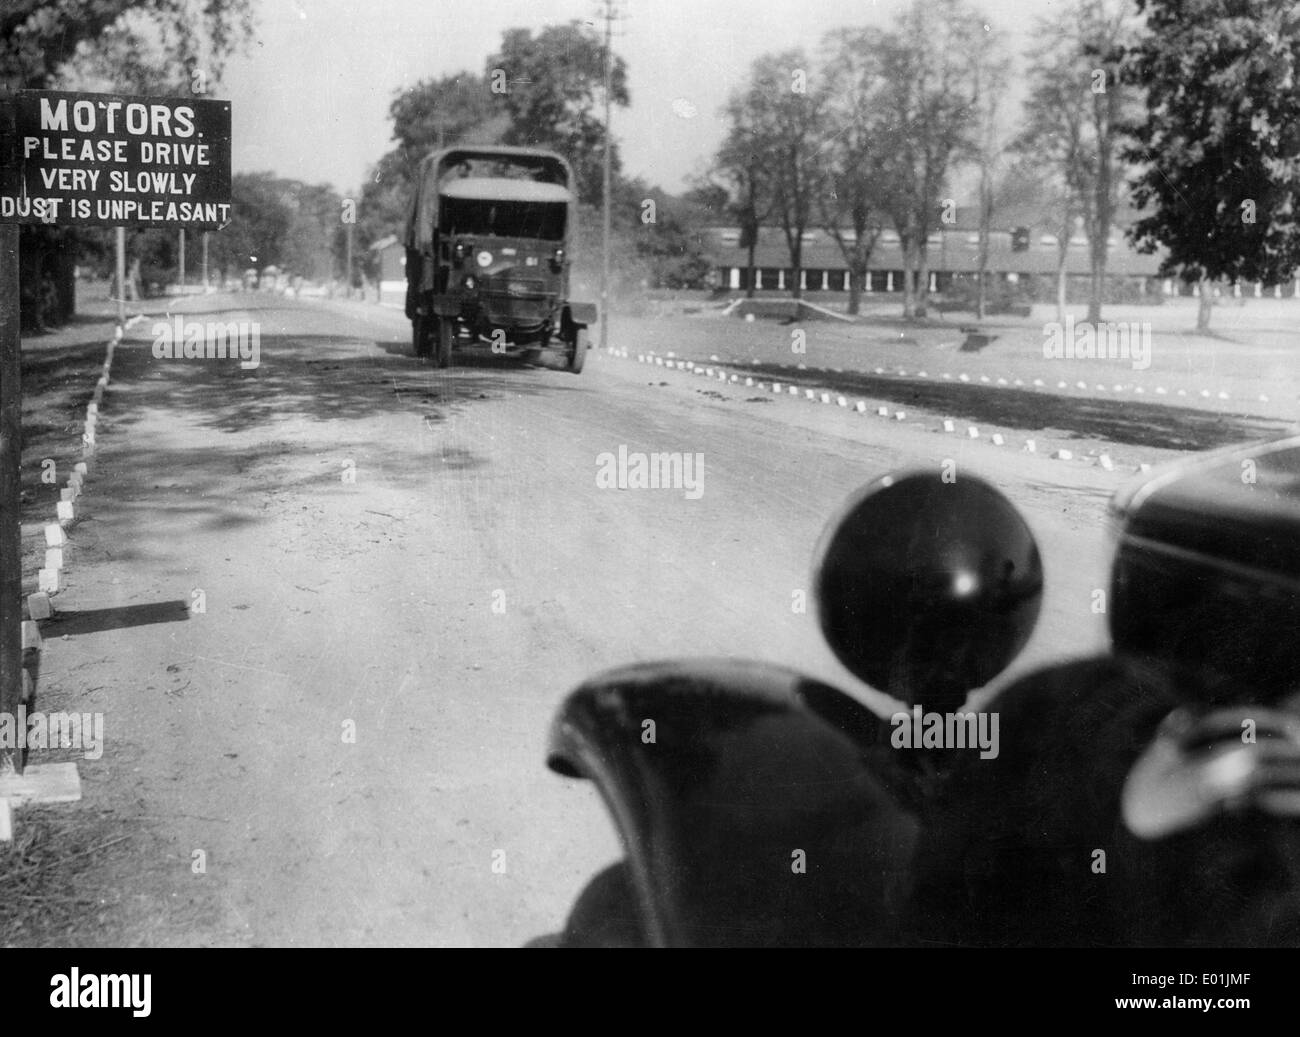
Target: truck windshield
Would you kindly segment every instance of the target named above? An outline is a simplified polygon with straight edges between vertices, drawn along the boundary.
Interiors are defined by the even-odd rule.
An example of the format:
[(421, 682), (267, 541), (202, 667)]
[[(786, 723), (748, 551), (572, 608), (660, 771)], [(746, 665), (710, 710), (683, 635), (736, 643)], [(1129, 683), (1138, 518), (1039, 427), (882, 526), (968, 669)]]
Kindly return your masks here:
[(527, 238), (558, 241), (564, 238), (566, 206), (562, 203), (446, 198), (441, 199), (441, 230), (444, 234)]

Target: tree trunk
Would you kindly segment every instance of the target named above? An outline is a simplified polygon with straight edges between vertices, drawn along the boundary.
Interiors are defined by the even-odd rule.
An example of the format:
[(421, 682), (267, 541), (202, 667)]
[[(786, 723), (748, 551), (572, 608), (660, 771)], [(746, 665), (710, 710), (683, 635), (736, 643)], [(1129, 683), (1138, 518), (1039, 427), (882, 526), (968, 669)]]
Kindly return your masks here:
[(1087, 319), (1090, 323), (1100, 323), (1105, 281), (1106, 254), (1105, 256), (1106, 244), (1104, 238), (1099, 246), (1094, 245), (1092, 250), (1091, 263), (1091, 275), (1090, 292)]
[(851, 316), (857, 316), (860, 312), (861, 297), (867, 274), (867, 270), (855, 268), (850, 271), (850, 287), (847, 313)]
[(1058, 251), (1057, 284), (1056, 288), (1057, 322), (1063, 327), (1065, 323), (1066, 315), (1068, 278), (1067, 269), (1067, 250), (1063, 248)]
[(915, 318), (915, 309), (912, 280), (912, 274), (914, 266), (913, 245), (910, 238), (900, 242), (901, 247), (900, 251), (903, 259), (902, 283), (903, 299), (903, 316), (906, 321)]
[(1199, 301), (1197, 323), (1196, 329), (1201, 332), (1209, 330), (1213, 301), (1213, 282), (1203, 277), (1199, 283)]
[(915, 317), (919, 319), (926, 317), (929, 292), (928, 242), (923, 238), (917, 252), (917, 275)]
[(746, 271), (747, 280), (746, 285), (746, 298), (753, 299), (755, 292), (754, 284), (755, 282), (755, 271), (754, 267), (755, 261), (756, 243), (752, 237), (748, 249), (748, 263)]
[(976, 316), (978, 320), (983, 320), (986, 314), (986, 287), (993, 205), (988, 163), (984, 160), (981, 164), (980, 193), (980, 216), (977, 283), (976, 290)]
[(797, 300), (801, 298), (802, 247), (802, 230), (797, 230), (797, 243), (791, 250), (792, 268), (792, 297)]

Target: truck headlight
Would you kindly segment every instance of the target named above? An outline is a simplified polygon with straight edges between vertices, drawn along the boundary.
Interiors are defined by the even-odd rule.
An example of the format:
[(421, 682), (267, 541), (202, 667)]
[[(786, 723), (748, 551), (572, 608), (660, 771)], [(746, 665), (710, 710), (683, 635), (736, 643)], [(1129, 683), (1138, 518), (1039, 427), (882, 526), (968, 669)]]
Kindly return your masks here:
[(463, 241), (459, 241), (454, 245), (453, 256), (454, 262), (457, 266), (461, 265), (472, 250), (472, 246), (468, 243)]

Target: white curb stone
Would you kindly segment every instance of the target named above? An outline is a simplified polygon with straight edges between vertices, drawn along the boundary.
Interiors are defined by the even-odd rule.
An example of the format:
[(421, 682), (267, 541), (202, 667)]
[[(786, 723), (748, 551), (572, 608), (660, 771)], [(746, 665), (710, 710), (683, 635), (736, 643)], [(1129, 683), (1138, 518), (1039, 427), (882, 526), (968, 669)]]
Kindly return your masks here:
[(847, 407), (848, 403), (847, 398), (841, 395), (837, 397), (836, 402), (839, 407)]
[(38, 588), (39, 592), (56, 593), (59, 589), (59, 569), (41, 568), (38, 572)]
[(73, 505), (71, 501), (60, 501), (57, 505), (57, 517), (60, 523), (64, 523), (73, 521), (74, 517)]
[(967, 436), (971, 439), (979, 439), (979, 431), (977, 427), (973, 426), (969, 426), (967, 429)]
[(884, 417), (888, 417), (890, 412), (888, 407), (880, 406), (876, 410), (877, 416)]
[(1004, 437), (998, 433), (992, 434), (991, 441), (994, 446), (1003, 446), (1005, 443)]
[(951, 433), (955, 432), (955, 422), (950, 419), (944, 419), (942, 428), (945, 433)]
[(895, 420), (900, 421), (904, 421), (906, 418), (906, 412), (900, 410), (894, 412), (894, 416)]
[(1036, 453), (1036, 440), (1030, 439), (1025, 442), (1025, 452)]
[(47, 524), (45, 527), (45, 536), (47, 547), (60, 547), (64, 545), (66, 541), (66, 537), (64, 532), (60, 526), (56, 524)]
[(1073, 460), (1073, 455), (1071, 451), (1066, 449), (1059, 449), (1052, 454), (1052, 458), (1059, 460)]
[(40, 649), (42, 646), (42, 640), (37, 622), (33, 620), (29, 620), (22, 623), (22, 647), (24, 651), (30, 649)]
[(62, 569), (64, 564), (62, 548), (47, 548), (45, 552), (45, 560), (44, 567), (46, 568), (58, 570)]
[(33, 620), (41, 620), (50, 618), (53, 613), (48, 596), (44, 593), (35, 593), (28, 596), (27, 600), (29, 613)]
[(865, 401), (857, 401), (855, 404), (855, 408), (857, 412), (861, 413), (865, 413), (867, 409), (867, 405)]

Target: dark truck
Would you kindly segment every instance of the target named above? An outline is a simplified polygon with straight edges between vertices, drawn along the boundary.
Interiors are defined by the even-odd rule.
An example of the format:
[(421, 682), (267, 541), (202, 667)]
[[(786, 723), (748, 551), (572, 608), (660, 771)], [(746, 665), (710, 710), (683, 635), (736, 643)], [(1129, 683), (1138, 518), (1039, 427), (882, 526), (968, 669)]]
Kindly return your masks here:
[(502, 355), (529, 356), (548, 349), (563, 352), (569, 371), (581, 372), (589, 344), (586, 328), (598, 318), (595, 304), (570, 301), (570, 242), (574, 235), (576, 205), (572, 167), (560, 155), (539, 149), (467, 145), (435, 152), (421, 162), (408, 216), (405, 238), (407, 283), (406, 314), (412, 323), (414, 353), (420, 357), (433, 356), (438, 367), (449, 366), (454, 349), (481, 343)]

